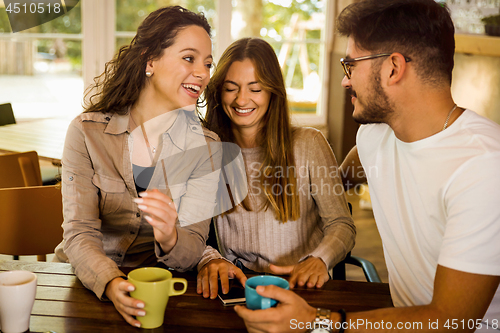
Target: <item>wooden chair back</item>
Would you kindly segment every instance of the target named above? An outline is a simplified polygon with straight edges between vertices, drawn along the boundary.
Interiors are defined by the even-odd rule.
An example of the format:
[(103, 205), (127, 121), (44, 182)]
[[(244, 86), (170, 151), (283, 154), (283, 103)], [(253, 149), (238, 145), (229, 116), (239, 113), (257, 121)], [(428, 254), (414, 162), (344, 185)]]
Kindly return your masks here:
[(62, 197), (60, 187), (55, 185), (50, 186), (38, 186), (0, 189), (0, 253), (8, 255), (37, 255), (40, 261), (46, 261), (46, 254), (54, 253), (54, 249), (62, 241), (62, 230), (61, 226), (63, 221), (62, 206)]
[(38, 186), (42, 185), (42, 181), (37, 151), (32, 151), (28, 152), (6, 154), (0, 155), (0, 188), (20, 187), (29, 186)]

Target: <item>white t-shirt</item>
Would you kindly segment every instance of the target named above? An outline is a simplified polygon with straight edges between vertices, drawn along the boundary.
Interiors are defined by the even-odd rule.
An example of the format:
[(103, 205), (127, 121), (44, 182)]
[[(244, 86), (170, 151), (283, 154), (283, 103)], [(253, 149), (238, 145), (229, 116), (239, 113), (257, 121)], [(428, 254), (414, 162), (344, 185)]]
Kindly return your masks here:
[[(449, 128), (430, 137), (415, 142), (405, 143), (396, 138), (392, 129), (387, 124), (373, 124), (361, 126), (357, 135), (357, 146), (360, 159), (367, 175), (375, 219), (383, 242), (385, 258), (388, 267), (390, 288), (394, 304), (398, 307), (429, 304), (432, 300), (434, 279), (438, 264), (453, 269), (477, 274), (500, 275), (500, 125), (478, 115), (467, 109)], [(483, 321), (500, 320), (500, 291), (499, 287)]]

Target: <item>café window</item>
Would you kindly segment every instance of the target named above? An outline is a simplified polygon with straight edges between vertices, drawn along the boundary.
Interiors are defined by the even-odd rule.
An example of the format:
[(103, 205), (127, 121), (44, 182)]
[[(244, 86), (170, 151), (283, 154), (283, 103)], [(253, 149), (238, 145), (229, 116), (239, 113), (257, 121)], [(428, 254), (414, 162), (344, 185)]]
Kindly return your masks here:
[(280, 62), (284, 76), (291, 109), (299, 123), (326, 123), (325, 110), (321, 107), (326, 85), (328, 72), (325, 68), (326, 31), (325, 27), (326, 21), (327, 0), (221, 0), (217, 1), (199, 0), (170, 1), (160, 0), (141, 1), (144, 5), (139, 6), (136, 0), (116, 0), (116, 49), (127, 43), (132, 39), (139, 24), (150, 12), (161, 6), (177, 4), (197, 12), (203, 12), (213, 28), (212, 34), (214, 54), (216, 61), (224, 50), (231, 42), (244, 37), (260, 37), (269, 42), (275, 50)]
[(179, 5), (196, 12), (203, 12), (212, 27), (213, 54), (216, 61), (227, 46), (236, 39), (249, 36), (263, 38), (273, 46), (280, 61), (295, 122), (308, 125), (326, 123), (326, 93), (329, 71), (327, 67), (326, 45), (334, 30), (325, 28), (334, 15), (327, 12), (332, 1), (320, 0), (97, 0), (80, 0), (75, 8), (62, 17), (34, 28), (18, 33), (11, 34), (3, 0), (0, 0), (0, 89), (10, 93), (0, 95), (0, 103), (12, 102), (16, 115), (27, 118), (61, 116), (73, 117), (80, 112), (84, 87), (88, 87), (95, 77), (103, 72), (105, 63), (111, 59), (120, 46), (127, 44), (134, 37), (137, 27), (149, 13), (163, 6)]
[[(23, 31), (12, 33), (4, 1), (0, 0), (0, 103), (11, 103), (17, 120), (53, 117), (75, 117), (81, 110), (81, 99), (83, 90), (82, 69), (82, 52), (81, 9), (79, 5), (56, 19)], [(66, 10), (66, 6), (61, 9)]]
[[(325, 68), (326, 31), (325, 27), (326, 19), (327, 1), (313, 0), (233, 0), (232, 7), (231, 36), (233, 40), (249, 36), (263, 38), (271, 44), (276, 52), (283, 72), (290, 107), (295, 119), (303, 123), (303, 119), (325, 118), (320, 116), (325, 112), (321, 106), (321, 100), (325, 93), (323, 89), (327, 72)], [(317, 123), (323, 121), (316, 119)]]

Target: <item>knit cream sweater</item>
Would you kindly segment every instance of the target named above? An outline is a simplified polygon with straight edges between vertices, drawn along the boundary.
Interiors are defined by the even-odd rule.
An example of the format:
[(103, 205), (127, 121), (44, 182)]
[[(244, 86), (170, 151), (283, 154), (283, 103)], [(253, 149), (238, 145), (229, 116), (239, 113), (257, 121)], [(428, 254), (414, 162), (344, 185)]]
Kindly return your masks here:
[[(312, 128), (300, 128), (295, 132), (294, 141), (295, 166), (284, 170), (274, 168), (273, 172), (284, 174), (288, 172), (295, 172), (297, 176), (300, 206), (300, 216), (299, 220), (282, 223), (275, 219), (275, 215), (272, 206), (265, 210), (259, 209), (266, 200), (260, 185), (261, 147), (242, 149), (248, 180), (248, 187), (252, 211), (247, 211), (239, 205), (232, 213), (215, 218), (222, 253), (226, 259), (234, 263), (238, 260), (247, 268), (260, 272), (269, 272), (269, 264), (284, 265), (296, 264), (310, 256), (321, 258), (331, 270), (353, 248), (356, 230), (349, 212), (345, 195), (334, 155), (327, 141), (320, 131)], [(198, 266), (200, 270), (209, 260), (222, 258), (220, 253), (208, 245)], [(276, 186), (275, 191), (282, 190)]]

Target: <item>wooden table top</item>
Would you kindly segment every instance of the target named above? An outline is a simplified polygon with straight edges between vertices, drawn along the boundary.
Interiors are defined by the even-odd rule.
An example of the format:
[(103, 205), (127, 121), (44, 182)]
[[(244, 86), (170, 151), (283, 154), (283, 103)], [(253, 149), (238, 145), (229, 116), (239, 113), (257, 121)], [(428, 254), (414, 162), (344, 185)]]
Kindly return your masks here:
[[(231, 307), (224, 307), (218, 299), (213, 300), (205, 299), (196, 293), (196, 278), (193, 274), (173, 272), (175, 277), (185, 277), (188, 281), (188, 288), (184, 295), (170, 297), (165, 316), (165, 321), (163, 326), (153, 330), (138, 329), (127, 324), (116, 310), (111, 302), (102, 302), (90, 291), (84, 287), (74, 274), (70, 264), (5, 260), (0, 260), (0, 271), (13, 270), (25, 270), (35, 272), (38, 277), (38, 286), (30, 323), (30, 332), (76, 333), (81, 332), (118, 332), (122, 333), (143, 331), (152, 332), (188, 332), (203, 333), (246, 332), (244, 324)], [(392, 306), (388, 284), (330, 280), (321, 290), (294, 289), (298, 294), (306, 299), (312, 306), (327, 308), (334, 310), (343, 308), (349, 311), (360, 311)]]
[(40, 158), (50, 160), (55, 164), (60, 163), (64, 145), (64, 141), (69, 124), (71, 120), (67, 119), (52, 118), (50, 119), (44, 119), (22, 122), (15, 124), (0, 126), (0, 151), (7, 152), (23, 152), (36, 150)]

